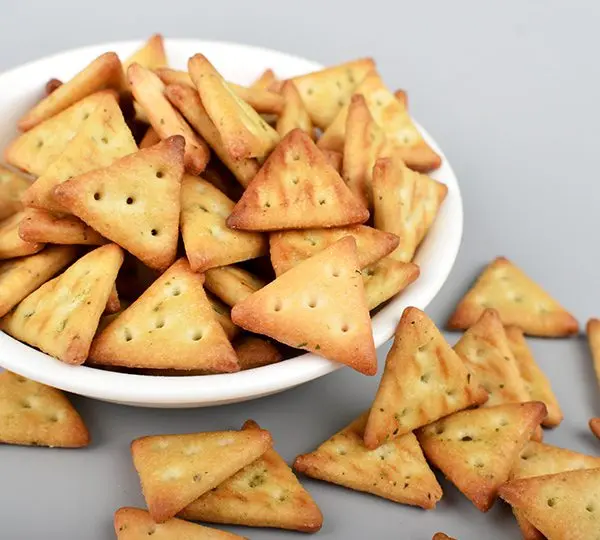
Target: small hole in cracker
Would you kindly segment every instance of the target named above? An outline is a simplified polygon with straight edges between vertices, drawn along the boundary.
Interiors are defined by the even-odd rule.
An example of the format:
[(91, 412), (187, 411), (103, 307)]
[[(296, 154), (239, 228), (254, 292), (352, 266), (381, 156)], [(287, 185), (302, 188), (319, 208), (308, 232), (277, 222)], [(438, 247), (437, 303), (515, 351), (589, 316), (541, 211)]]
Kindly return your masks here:
[(107, 137), (105, 136), (104, 135), (101, 139), (101, 140), (104, 144), (108, 144), (108, 142), (109, 142)]
[(202, 339), (203, 335), (202, 331), (198, 330), (192, 334), (192, 340), (194, 341), (198, 341)]
[(341, 331), (344, 333), (348, 332), (349, 328), (349, 325), (347, 324), (343, 324), (341, 327)]
[(99, 200), (101, 199), (101, 194), (99, 192), (95, 192), (97, 193), (94, 193), (94, 200), (98, 201)]
[(281, 311), (282, 307), (282, 303), (280, 299), (277, 299), (275, 303), (273, 308), (275, 312), (277, 312)]
[(130, 205), (133, 204), (134, 200), (134, 198), (132, 197), (128, 197), (126, 200), (126, 204)]
[(164, 327), (165, 323), (165, 321), (161, 319), (160, 319), (155, 322), (155, 328), (160, 329)]
[(158, 234), (158, 233), (157, 229), (152, 229), (151, 231), (151, 235), (153, 236), (157, 236)]
[(165, 175), (164, 174), (163, 172), (159, 170), (159, 171), (156, 172), (156, 177), (160, 179), (161, 178)]

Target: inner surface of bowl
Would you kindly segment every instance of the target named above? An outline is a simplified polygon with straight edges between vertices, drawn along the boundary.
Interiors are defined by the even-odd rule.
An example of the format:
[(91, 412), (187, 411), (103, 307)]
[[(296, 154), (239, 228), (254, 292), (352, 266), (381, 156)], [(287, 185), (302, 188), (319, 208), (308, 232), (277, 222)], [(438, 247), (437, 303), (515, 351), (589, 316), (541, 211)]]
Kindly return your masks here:
[[(57, 360), (0, 332), (0, 365), (23, 376), (61, 389), (97, 399), (141, 406), (166, 407), (209, 406), (253, 399), (288, 389), (336, 370), (342, 365), (308, 353), (276, 364), (237, 373), (182, 377), (160, 377), (113, 372), (84, 366), (71, 366)], [(430, 175), (448, 186), (448, 193), (435, 222), (419, 249), (415, 259), (421, 270), (419, 279), (377, 312), (372, 321), (374, 344), (378, 347), (391, 337), (405, 307), (412, 306), (425, 309), (444, 283), (452, 267), (460, 245), (463, 224), (462, 203), (457, 180), (441, 149), (422, 128), (424, 139), (443, 157), (443, 165)], [(113, 50), (123, 59), (140, 46), (140, 42), (131, 41), (99, 45), (66, 52), (33, 62), (1, 75), (0, 116), (4, 120), (0, 128), (0, 149), (17, 135), (15, 126), (19, 117), (41, 97), (45, 82), (51, 78), (67, 80), (98, 55)], [(249, 84), (267, 68), (272, 68), (279, 78), (285, 78), (323, 68), (320, 64), (276, 51), (236, 44), (187, 40), (167, 39), (165, 44), (170, 65), (175, 68), (186, 69), (188, 58), (198, 52), (205, 54), (226, 79), (242, 84)]]

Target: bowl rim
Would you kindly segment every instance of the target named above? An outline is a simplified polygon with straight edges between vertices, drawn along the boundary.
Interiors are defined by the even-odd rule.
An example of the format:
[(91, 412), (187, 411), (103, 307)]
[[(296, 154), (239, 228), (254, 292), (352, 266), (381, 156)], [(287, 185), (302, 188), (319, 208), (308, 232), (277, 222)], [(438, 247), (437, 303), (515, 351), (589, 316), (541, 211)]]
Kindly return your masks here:
[[(0, 365), (23, 376), (60, 389), (100, 400), (143, 406), (208, 406), (253, 399), (292, 388), (337, 370), (343, 365), (309, 353), (278, 363), (235, 373), (194, 376), (153, 376), (118, 372), (84, 366), (72, 366), (55, 359), (5, 334), (0, 331)], [(440, 257), (436, 257), (436, 271), (427, 277), (429, 282), (416, 303), (401, 302), (404, 307), (411, 305), (424, 309), (437, 294), (447, 279), (457, 257), (463, 234), (463, 207), (458, 181), (446, 157), (432, 137), (415, 121), (426, 141), (442, 156), (444, 182), (449, 186), (448, 195), (433, 226), (423, 243), (435, 234), (439, 237), (437, 241)], [(197, 50), (221, 49), (234, 53), (278, 57), (284, 62), (303, 64), (310, 70), (322, 69), (322, 65), (295, 55), (263, 47), (228, 42), (167, 38), (164, 43), (168, 54), (170, 48)], [(111, 50), (120, 51), (127, 50), (132, 51), (141, 44), (142, 39), (104, 43), (71, 49), (28, 62), (0, 74), (0, 83), (26, 76), (27, 72), (49, 63), (67, 61), (72, 56), (93, 54)], [(400, 305), (401, 296), (390, 300), (373, 318), (372, 327), (376, 348), (390, 339), (403, 310)], [(440, 217), (450, 212), (448, 199), (452, 200), (452, 227), (440, 228)], [(424, 273), (422, 268), (421, 278), (411, 286), (416, 288)], [(423, 245), (415, 257), (418, 262)]]

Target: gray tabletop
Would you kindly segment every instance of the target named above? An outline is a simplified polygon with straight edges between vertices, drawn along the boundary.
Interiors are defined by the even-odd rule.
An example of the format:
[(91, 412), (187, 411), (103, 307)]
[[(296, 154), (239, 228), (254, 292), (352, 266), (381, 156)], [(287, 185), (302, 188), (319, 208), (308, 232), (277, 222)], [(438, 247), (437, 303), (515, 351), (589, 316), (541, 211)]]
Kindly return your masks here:
[[(449, 281), (427, 311), (441, 325), (483, 264), (498, 255), (507, 255), (537, 279), (584, 323), (593, 314), (600, 315), (597, 233), (600, 186), (593, 172), (600, 138), (597, 131), (600, 82), (597, 70), (599, 3), (588, 1), (513, 0), (495, 3), (465, 0), (416, 2), (371, 0), (354, 8), (349, 1), (270, 2), (266, 1), (164, 2), (105, 0), (88, 5), (72, 1), (54, 0), (50, 2), (3, 2), (0, 38), (0, 70), (72, 47), (121, 39), (143, 38), (158, 30), (167, 36), (234, 41), (278, 49), (328, 64), (372, 54), (389, 86), (409, 89), (411, 111), (441, 145), (459, 177), (465, 204), (464, 243)], [(378, 382), (345, 369), (286, 393), (252, 402), (210, 409), (178, 410), (137, 409), (73, 398), (92, 432), (93, 444), (87, 451), (69, 451), (0, 447), (0, 537), (4, 540), (38, 539), (93, 540), (112, 538), (112, 513), (121, 505), (144, 505), (128, 449), (131, 440), (145, 434), (236, 428), (250, 416), (273, 432), (278, 450), (289, 461), (320, 443), (370, 404)], [(443, 481), (444, 496), (436, 510), (427, 512), (307, 479), (305, 483), (324, 512), (325, 520), (319, 539), (428, 539), (439, 529), (462, 540), (484, 538), (519, 538), (519, 533), (509, 511), (501, 503), (484, 516), (451, 485)], [(546, 432), (546, 441), (597, 455), (600, 445), (587, 431), (587, 418), (600, 414), (600, 397), (583, 337), (566, 340), (530, 340), (537, 358), (552, 381), (566, 417), (559, 429)], [(253, 539), (293, 538), (295, 533), (231, 528)], [(390, 345), (380, 348), (381, 362)], [(458, 335), (447, 335), (452, 344)]]

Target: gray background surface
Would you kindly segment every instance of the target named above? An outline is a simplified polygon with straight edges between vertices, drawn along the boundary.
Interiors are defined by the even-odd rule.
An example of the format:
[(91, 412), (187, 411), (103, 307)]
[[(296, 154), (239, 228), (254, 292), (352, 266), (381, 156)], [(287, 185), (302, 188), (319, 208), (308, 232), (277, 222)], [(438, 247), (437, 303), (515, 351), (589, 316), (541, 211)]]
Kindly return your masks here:
[[(440, 143), (459, 177), (465, 204), (465, 234), (457, 263), (445, 287), (427, 311), (441, 325), (482, 266), (496, 255), (507, 255), (541, 283), (584, 323), (594, 313), (600, 316), (598, 231), (600, 192), (595, 165), (600, 137), (598, 133), (600, 82), (598, 70), (600, 3), (588, 1), (513, 0), (501, 2), (459, 1), (385, 2), (373, 0), (352, 6), (351, 2), (185, 1), (162, 2), (110, 0), (88, 4), (72, 2), (3, 2), (0, 26), (0, 70), (52, 53), (78, 46), (121, 39), (143, 38), (158, 30), (167, 36), (234, 41), (275, 48), (327, 64), (371, 54), (391, 88), (408, 88), (411, 111)], [(46, 538), (67, 540), (112, 538), (112, 514), (120, 505), (144, 505), (128, 451), (130, 440), (145, 434), (235, 428), (250, 416), (273, 432), (279, 450), (287, 460), (314, 447), (369, 405), (378, 383), (346, 369), (286, 393), (249, 403), (216, 408), (178, 411), (139, 409), (74, 399), (91, 430), (94, 444), (86, 451), (67, 451), (0, 447), (0, 539), (11, 540)], [(439, 529), (461, 539), (520, 537), (509, 511), (501, 503), (486, 515), (480, 513), (451, 485), (443, 481), (444, 497), (435, 511), (425, 512), (327, 484), (305, 481), (326, 517), (319, 539), (428, 539)], [(553, 383), (567, 418), (558, 429), (546, 433), (546, 441), (597, 455), (600, 445), (587, 431), (587, 418), (600, 414), (600, 397), (583, 337), (569, 340), (530, 340), (534, 353)], [(254, 539), (291, 538), (300, 534), (261, 530), (235, 530)], [(380, 349), (381, 362), (390, 345)]]

